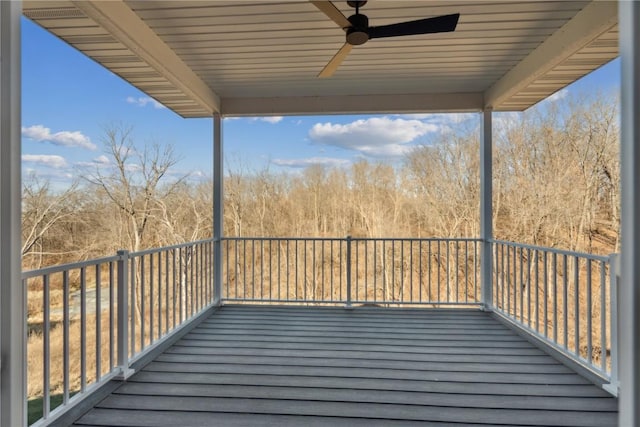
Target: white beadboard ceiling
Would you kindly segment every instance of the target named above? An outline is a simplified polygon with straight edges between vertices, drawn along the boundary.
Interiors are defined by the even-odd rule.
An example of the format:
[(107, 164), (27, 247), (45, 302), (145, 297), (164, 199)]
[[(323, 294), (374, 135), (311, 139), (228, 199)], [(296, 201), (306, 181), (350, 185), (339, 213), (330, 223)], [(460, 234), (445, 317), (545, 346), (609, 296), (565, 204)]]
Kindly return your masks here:
[[(375, 26), (453, 13), (461, 14), (456, 32), (371, 40), (364, 45), (356, 46), (331, 78), (317, 78), (318, 73), (344, 43), (344, 31), (308, 1), (171, 1), (167, 0), (63, 1), (25, 1), (23, 14), (185, 118), (210, 116), (215, 112), (227, 115), (320, 114), (449, 111), (477, 111), (489, 106), (497, 111), (525, 109), (618, 56), (617, 1), (369, 1), (361, 10)], [(354, 12), (343, 0), (333, 2), (347, 17)]]

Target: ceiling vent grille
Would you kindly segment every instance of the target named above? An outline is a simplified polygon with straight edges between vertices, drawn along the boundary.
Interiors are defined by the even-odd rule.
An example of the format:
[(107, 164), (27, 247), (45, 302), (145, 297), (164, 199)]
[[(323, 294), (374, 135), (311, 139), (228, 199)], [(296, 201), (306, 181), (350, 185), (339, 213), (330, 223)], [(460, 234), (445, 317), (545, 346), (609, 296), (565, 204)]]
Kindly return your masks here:
[(34, 20), (47, 19), (55, 19), (78, 18), (83, 18), (87, 16), (84, 13), (78, 9), (73, 7), (69, 7), (67, 8), (49, 8), (27, 9), (23, 10), (23, 14), (27, 17)]

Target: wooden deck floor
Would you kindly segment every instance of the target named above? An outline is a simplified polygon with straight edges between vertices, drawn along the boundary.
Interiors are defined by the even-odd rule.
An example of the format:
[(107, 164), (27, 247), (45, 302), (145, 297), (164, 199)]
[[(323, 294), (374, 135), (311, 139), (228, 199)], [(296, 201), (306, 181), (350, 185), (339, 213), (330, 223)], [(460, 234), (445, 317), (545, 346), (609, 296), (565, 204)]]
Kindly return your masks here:
[(257, 306), (224, 306), (76, 421), (76, 426), (324, 426), (492, 425), (617, 426), (617, 400), (530, 344), (486, 313), (473, 310), (433, 310), (362, 308), (355, 309)]

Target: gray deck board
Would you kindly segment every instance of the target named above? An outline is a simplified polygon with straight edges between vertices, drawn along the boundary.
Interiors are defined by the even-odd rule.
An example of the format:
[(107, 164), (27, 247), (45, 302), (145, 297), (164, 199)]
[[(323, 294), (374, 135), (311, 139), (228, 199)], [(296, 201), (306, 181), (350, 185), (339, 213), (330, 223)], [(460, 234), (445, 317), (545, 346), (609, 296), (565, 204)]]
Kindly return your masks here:
[(470, 344), (462, 342), (445, 342), (433, 340), (422, 345), (413, 341), (408, 341), (399, 346), (387, 342), (381, 343), (374, 343), (370, 341), (362, 343), (355, 343), (345, 340), (317, 340), (309, 342), (303, 342), (299, 340), (264, 340), (252, 339), (229, 341), (217, 341), (205, 340), (200, 337), (196, 338), (192, 336), (176, 344), (192, 347), (211, 348), (222, 348), (226, 349), (239, 348), (266, 349), (272, 348), (310, 350), (318, 349), (330, 351), (353, 351), (382, 352), (393, 352), (433, 354), (509, 354), (513, 355), (536, 352), (542, 352), (525, 342), (513, 342), (506, 345), (502, 344), (494, 345), (479, 343)]
[(494, 337), (489, 340), (488, 336), (480, 335), (459, 334), (455, 336), (451, 334), (444, 335), (412, 334), (412, 336), (389, 334), (378, 334), (374, 336), (361, 336), (354, 333), (350, 334), (329, 334), (279, 333), (246, 333), (242, 335), (227, 333), (204, 333), (197, 331), (188, 336), (192, 339), (197, 339), (209, 341), (215, 340), (240, 341), (283, 341), (337, 343), (380, 344), (384, 343), (397, 345), (456, 346), (472, 346), (487, 347), (504, 346), (529, 347), (528, 343), (523, 343), (521, 338), (516, 336)]
[(441, 361), (416, 364), (408, 360), (355, 359), (346, 358), (289, 357), (279, 356), (275, 357), (267, 356), (238, 356), (226, 355), (222, 356), (194, 354), (164, 354), (156, 358), (156, 362), (177, 363), (187, 366), (191, 364), (196, 365), (195, 369), (199, 369), (204, 365), (223, 365), (270, 366), (305, 367), (371, 369), (402, 370), (409, 370), (413, 372), (446, 371), (453, 369), (457, 371), (472, 372), (502, 372), (509, 373), (514, 372), (537, 373), (573, 373), (567, 367), (555, 364), (548, 364), (513, 363), (514, 361), (498, 363), (492, 362), (465, 362)]
[(161, 396), (165, 394), (173, 396), (265, 399), (326, 401), (378, 403), (383, 402), (391, 404), (445, 406), (477, 408), (496, 407), (494, 408), (562, 410), (598, 411), (612, 411), (616, 410), (615, 401), (606, 397), (586, 399), (578, 397), (558, 397), (549, 400), (546, 396), (534, 396), (518, 395), (502, 396), (500, 401), (487, 399), (483, 394), (457, 393), (454, 400), (450, 393), (422, 393), (413, 391), (363, 390), (347, 388), (330, 388), (314, 389), (306, 387), (278, 387), (207, 384), (146, 383), (132, 382), (122, 386), (115, 394), (121, 395), (134, 395)]
[(449, 381), (438, 380), (432, 381), (411, 381), (396, 379), (389, 379), (342, 377), (312, 377), (289, 375), (284, 376), (272, 375), (255, 375), (242, 373), (226, 374), (194, 374), (170, 372), (154, 372), (142, 371), (128, 382), (187, 384), (233, 385), (255, 386), (253, 385), (272, 386), (325, 388), (341, 388), (357, 390), (379, 390), (478, 394), (505, 396), (514, 395), (534, 396), (611, 397), (606, 392), (589, 383), (577, 384), (527, 384), (525, 388), (521, 383), (500, 383)]
[(326, 307), (248, 306), (225, 306), (128, 380), (76, 422), (76, 426), (250, 426), (330, 426), (495, 425), (616, 426), (617, 421), (617, 400), (532, 345), (484, 312), (471, 309), (395, 309), (360, 307), (350, 310)]
[(512, 373), (499, 371), (479, 372), (471, 370), (463, 371), (453, 371), (455, 366), (451, 366), (449, 370), (439, 371), (417, 371), (410, 368), (390, 370), (358, 368), (311, 366), (300, 367), (296, 366), (259, 365), (221, 364), (216, 365), (202, 364), (181, 364), (157, 362), (152, 362), (145, 369), (149, 371), (162, 372), (203, 373), (220, 374), (238, 372), (257, 374), (320, 376), (361, 378), (398, 379), (432, 381), (461, 381), (532, 384), (586, 384), (587, 380), (568, 372), (563, 374), (556, 373), (546, 374), (541, 374), (534, 372), (522, 373), (518, 372)]
[[(257, 335), (297, 338), (301, 337), (310, 338), (332, 337), (339, 336), (343, 338), (363, 338), (405, 340), (435, 340), (448, 341), (452, 340), (481, 341), (489, 340), (502, 342), (519, 341), (517, 336), (501, 331), (495, 332), (489, 331), (472, 332), (474, 331), (459, 332), (455, 330), (427, 331), (429, 332), (417, 331), (408, 332), (391, 330), (385, 331), (376, 331), (373, 326), (371, 329), (353, 330), (340, 329), (324, 330), (276, 329), (246, 328), (210, 330), (203, 329), (196, 331), (193, 335), (205, 335), (212, 338), (227, 335), (237, 336), (239, 334), (251, 336)], [(406, 326), (398, 324), (397, 328)]]
[[(516, 353), (504, 354), (494, 349), (493, 353), (482, 353), (470, 354), (469, 349), (463, 349), (464, 352), (450, 352), (446, 349), (436, 353), (423, 353), (419, 351), (405, 352), (376, 350), (376, 359), (434, 362), (446, 360), (452, 362), (476, 362), (499, 363), (513, 362), (513, 355), (519, 355), (518, 362), (532, 364), (547, 364), (551, 363), (544, 353), (540, 351), (525, 349)], [(339, 348), (331, 350), (321, 349), (308, 349), (304, 350), (294, 349), (264, 348), (218, 348), (186, 346), (178, 344), (167, 350), (166, 354), (215, 355), (219, 356), (226, 355), (240, 356), (289, 357), (330, 358), (339, 357), (353, 359), (368, 359), (371, 355), (371, 351), (357, 350), (344, 350)]]
[[(425, 423), (420, 421), (379, 420), (314, 416), (279, 415), (264, 415), (257, 416), (253, 414), (226, 413), (222, 416), (205, 412), (192, 412), (178, 411), (164, 412), (139, 410), (131, 411), (119, 411), (97, 408), (85, 417), (87, 423), (77, 424), (86, 427), (123, 426), (166, 427), (198, 427), (223, 425), (227, 427), (302, 427), (323, 427), (327, 426), (338, 427), (369, 427), (373, 426), (388, 427), (424, 427)], [(448, 423), (430, 422), (428, 426), (439, 427), (476, 427), (481, 424)]]

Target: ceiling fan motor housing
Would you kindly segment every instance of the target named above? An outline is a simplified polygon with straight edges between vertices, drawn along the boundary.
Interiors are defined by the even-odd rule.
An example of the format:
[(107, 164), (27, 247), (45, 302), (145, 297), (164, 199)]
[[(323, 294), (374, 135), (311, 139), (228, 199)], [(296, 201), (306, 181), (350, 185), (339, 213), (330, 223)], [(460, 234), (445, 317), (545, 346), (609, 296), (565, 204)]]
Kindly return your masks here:
[(364, 44), (365, 42), (369, 40), (369, 35), (368, 31), (369, 24), (368, 17), (362, 14), (356, 13), (358, 14), (351, 15), (348, 19), (351, 24), (351, 27), (347, 29), (346, 39), (348, 44), (356, 46)]

